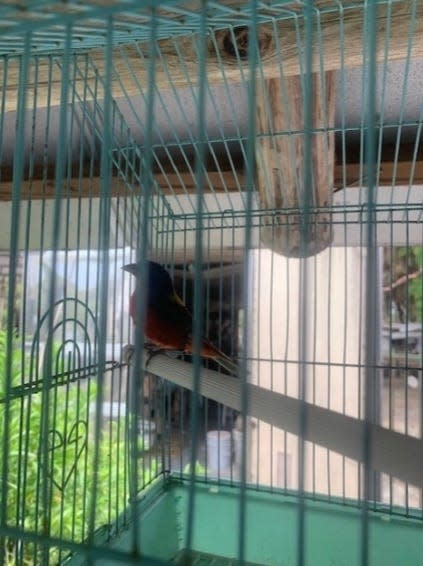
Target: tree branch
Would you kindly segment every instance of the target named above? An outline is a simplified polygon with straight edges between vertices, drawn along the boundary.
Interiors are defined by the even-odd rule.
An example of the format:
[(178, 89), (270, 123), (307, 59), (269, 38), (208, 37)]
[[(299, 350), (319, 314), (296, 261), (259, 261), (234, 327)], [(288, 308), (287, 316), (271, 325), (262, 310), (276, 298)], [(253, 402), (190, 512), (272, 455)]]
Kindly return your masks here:
[(393, 291), (396, 288), (407, 283), (411, 280), (418, 278), (422, 273), (422, 268), (420, 268), (420, 269), (416, 271), (402, 276), (395, 281), (392, 285), (384, 286), (383, 288), (383, 292), (385, 293)]

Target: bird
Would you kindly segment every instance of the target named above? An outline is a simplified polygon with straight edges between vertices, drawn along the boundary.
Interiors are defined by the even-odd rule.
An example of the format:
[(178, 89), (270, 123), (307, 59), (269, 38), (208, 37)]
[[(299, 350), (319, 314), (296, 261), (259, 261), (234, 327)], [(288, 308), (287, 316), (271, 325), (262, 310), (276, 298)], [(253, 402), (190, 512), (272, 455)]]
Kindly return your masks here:
[[(144, 333), (147, 342), (159, 351), (178, 351), (188, 355), (194, 355), (193, 324), (192, 314), (176, 292), (171, 278), (167, 270), (161, 264), (151, 261), (146, 261), (146, 311)], [(215, 361), (231, 375), (237, 375), (237, 364), (207, 339), (203, 337), (200, 352), (201, 357)], [(129, 308), (129, 313), (135, 325), (137, 325), (138, 312), (137, 305), (137, 297), (140, 293), (138, 286), (130, 297)], [(122, 266), (123, 270), (132, 274), (137, 278), (137, 286), (143, 284), (140, 280), (141, 268), (141, 263), (132, 263)]]

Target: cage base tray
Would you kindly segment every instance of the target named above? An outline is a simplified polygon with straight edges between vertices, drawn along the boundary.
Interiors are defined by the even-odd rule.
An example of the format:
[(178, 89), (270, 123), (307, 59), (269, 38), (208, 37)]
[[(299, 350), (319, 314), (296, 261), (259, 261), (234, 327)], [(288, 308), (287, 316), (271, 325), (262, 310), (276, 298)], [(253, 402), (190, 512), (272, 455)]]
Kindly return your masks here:
[[(141, 494), (136, 506), (138, 518), (135, 522), (122, 515), (122, 524), (104, 539), (98, 538), (97, 545), (107, 545), (100, 566), (116, 566), (123, 563), (150, 566), (172, 564), (176, 566), (235, 565), (238, 559), (241, 489), (237, 484), (195, 481), (195, 511), (192, 518), (191, 553), (186, 552), (186, 541), (188, 536), (190, 483), (187, 479), (170, 476), (159, 478)], [(272, 492), (247, 486), (245, 490), (245, 564), (251, 566), (294, 566), (298, 563), (299, 517), (301, 510), (304, 514), (304, 529), (303, 538), (305, 566), (313, 566), (317, 564), (360, 565), (363, 540), (363, 515), (359, 502), (352, 500), (301, 495), (297, 492), (284, 492), (275, 488)], [(370, 564), (388, 566), (414, 566), (421, 563), (423, 552), (423, 521), (419, 510), (388, 507), (371, 503), (368, 512), (368, 551)], [(66, 562), (66, 566), (84, 566), (88, 563), (83, 553), (76, 553)], [(133, 543), (137, 535), (142, 556), (133, 556)], [(107, 546), (111, 553), (107, 557)]]
[[(197, 551), (191, 551), (182, 550), (169, 562), (177, 566), (236, 566), (239, 564), (239, 560), (235, 558), (230, 558)], [(261, 566), (258, 563), (244, 562), (245, 566)]]

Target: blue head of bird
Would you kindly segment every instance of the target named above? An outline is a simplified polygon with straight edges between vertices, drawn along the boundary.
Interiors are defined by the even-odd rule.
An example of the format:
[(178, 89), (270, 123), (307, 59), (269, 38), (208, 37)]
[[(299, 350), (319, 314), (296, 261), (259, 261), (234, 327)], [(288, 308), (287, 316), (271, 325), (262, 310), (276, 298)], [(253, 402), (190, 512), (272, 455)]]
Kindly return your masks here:
[[(157, 303), (165, 297), (169, 297), (174, 295), (174, 287), (169, 274), (165, 268), (156, 262), (150, 261), (145, 261), (145, 279), (147, 282), (147, 301), (151, 304)], [(142, 275), (142, 262), (128, 264), (122, 267), (123, 270), (128, 272), (135, 276), (140, 283), (142, 283), (141, 277)]]

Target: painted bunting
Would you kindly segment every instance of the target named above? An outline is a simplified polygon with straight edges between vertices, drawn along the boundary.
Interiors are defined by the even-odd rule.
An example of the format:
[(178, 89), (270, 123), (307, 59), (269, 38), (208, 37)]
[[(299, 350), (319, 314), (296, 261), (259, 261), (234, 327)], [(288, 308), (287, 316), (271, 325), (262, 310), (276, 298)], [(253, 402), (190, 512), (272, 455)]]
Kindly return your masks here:
[[(185, 354), (192, 355), (194, 350), (193, 337), (193, 321), (191, 313), (176, 292), (171, 278), (166, 269), (156, 262), (146, 261), (146, 278), (147, 282), (146, 295), (146, 316), (144, 333), (148, 343), (159, 350), (172, 351), (179, 351)], [(232, 375), (237, 375), (237, 366), (233, 360), (216, 347), (208, 340), (203, 338), (200, 352), (201, 356), (215, 361)], [(137, 302), (138, 288), (130, 297), (129, 312), (134, 324), (137, 324)], [(135, 263), (126, 265), (121, 268), (137, 277), (137, 285), (141, 285), (140, 276), (140, 266)]]

